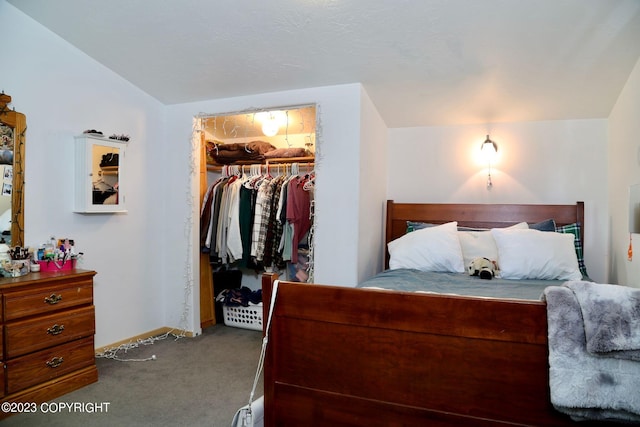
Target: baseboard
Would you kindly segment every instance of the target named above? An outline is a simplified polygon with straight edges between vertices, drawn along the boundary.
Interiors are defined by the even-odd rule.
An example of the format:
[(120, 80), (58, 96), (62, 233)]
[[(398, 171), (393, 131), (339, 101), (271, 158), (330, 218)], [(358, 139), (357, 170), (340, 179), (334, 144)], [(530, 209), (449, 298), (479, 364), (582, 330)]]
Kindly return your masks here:
[(103, 353), (111, 349), (120, 347), (120, 346), (151, 338), (169, 333), (177, 335), (182, 335), (191, 338), (195, 336), (193, 332), (188, 331), (184, 331), (174, 328), (166, 327), (162, 327), (130, 338), (105, 346), (95, 349), (95, 353), (98, 354)]

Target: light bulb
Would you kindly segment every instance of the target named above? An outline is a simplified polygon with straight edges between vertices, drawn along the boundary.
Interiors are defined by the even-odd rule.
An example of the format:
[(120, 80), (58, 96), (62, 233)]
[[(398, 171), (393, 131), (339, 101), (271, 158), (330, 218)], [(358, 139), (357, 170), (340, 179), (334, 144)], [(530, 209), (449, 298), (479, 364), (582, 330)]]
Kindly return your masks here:
[(279, 129), (279, 126), (275, 119), (268, 119), (263, 122), (262, 127), (262, 131), (265, 136), (269, 136), (270, 137), (274, 136), (278, 133)]
[(497, 152), (497, 144), (493, 141), (489, 139), (489, 135), (488, 134), (486, 139), (483, 143), (481, 147), (481, 150), (483, 155), (487, 161), (491, 161), (495, 159)]

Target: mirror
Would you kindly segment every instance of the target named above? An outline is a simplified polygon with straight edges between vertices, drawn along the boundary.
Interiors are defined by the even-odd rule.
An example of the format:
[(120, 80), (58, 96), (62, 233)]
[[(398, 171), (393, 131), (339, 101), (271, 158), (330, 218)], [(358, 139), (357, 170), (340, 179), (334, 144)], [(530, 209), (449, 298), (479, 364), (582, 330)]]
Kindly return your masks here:
[(10, 246), (24, 246), (24, 160), (26, 135), (26, 118), (24, 114), (20, 113), (9, 107), (12, 98), (2, 92), (0, 96), (0, 169), (2, 176), (2, 187), (0, 195), (0, 241)]
[(110, 145), (102, 145), (96, 143), (92, 145), (92, 158), (97, 159), (92, 166), (92, 171), (91, 176), (96, 179), (92, 182), (92, 203), (100, 205), (115, 205), (119, 204), (118, 194), (119, 178), (119, 164), (120, 152), (120, 148)]

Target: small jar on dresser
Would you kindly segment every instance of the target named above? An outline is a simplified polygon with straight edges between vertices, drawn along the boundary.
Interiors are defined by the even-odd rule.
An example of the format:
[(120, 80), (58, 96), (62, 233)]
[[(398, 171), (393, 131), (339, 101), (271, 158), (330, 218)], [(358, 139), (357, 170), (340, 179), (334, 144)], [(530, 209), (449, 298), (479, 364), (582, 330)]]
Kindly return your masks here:
[[(93, 278), (96, 273), (87, 269), (50, 272), (33, 272), (17, 278), (0, 278), (0, 355), (3, 367), (0, 371), (0, 401), (14, 403), (42, 403), (97, 381), (98, 374), (95, 362), (94, 337), (95, 333), (95, 318), (93, 300)], [(0, 412), (0, 419), (12, 413)]]

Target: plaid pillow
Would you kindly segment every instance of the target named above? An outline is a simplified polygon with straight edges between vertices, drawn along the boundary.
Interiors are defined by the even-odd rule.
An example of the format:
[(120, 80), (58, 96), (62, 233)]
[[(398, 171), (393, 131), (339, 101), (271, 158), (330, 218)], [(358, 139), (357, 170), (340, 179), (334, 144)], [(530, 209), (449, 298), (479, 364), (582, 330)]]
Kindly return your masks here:
[(407, 226), (406, 231), (406, 233), (421, 229), (435, 226), (436, 224), (425, 223), (421, 222), (410, 221), (406, 221)]
[(569, 233), (574, 234), (574, 245), (578, 261), (579, 268), (584, 277), (588, 277), (584, 260), (583, 253), (583, 249), (581, 241), (581, 229), (579, 223), (574, 223), (568, 225), (556, 227), (556, 232), (563, 233)]

